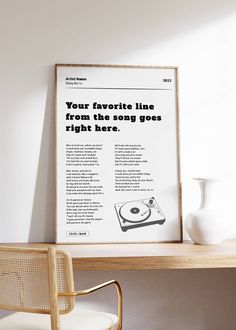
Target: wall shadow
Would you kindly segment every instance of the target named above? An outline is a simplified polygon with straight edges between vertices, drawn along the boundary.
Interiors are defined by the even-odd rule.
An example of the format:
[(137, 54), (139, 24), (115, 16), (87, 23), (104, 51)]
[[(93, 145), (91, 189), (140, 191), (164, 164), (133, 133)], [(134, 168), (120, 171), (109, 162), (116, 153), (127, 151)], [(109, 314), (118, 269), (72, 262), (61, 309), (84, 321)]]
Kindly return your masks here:
[(49, 77), (48, 80), (48, 86), (45, 110), (43, 129), (38, 166), (36, 183), (35, 188), (29, 236), (28, 241), (31, 242), (51, 242), (55, 241), (55, 109), (55, 88), (54, 67), (50, 66), (48, 72)]
[[(176, 1), (170, 0), (155, 0), (141, 1), (131, 0), (127, 1), (123, 0), (117, 2), (104, 0), (92, 3), (89, 1), (79, 5), (82, 14), (77, 22), (70, 25), (73, 45), (67, 43), (68, 49), (74, 50), (67, 56), (77, 59), (89, 62), (95, 58), (99, 62), (109, 61), (113, 63), (130, 53), (134, 53), (141, 50), (165, 41), (174, 37), (223, 18), (235, 13), (236, 7), (236, 1), (232, 0), (201, 0), (197, 1), (181, 0)], [(60, 14), (60, 20), (65, 20), (68, 13)], [(75, 14), (70, 10), (71, 20), (75, 20)], [(63, 27), (61, 26), (58, 31), (63, 35)], [(71, 5), (76, 7), (76, 3), (72, 1)], [(145, 62), (145, 58), (140, 61)]]

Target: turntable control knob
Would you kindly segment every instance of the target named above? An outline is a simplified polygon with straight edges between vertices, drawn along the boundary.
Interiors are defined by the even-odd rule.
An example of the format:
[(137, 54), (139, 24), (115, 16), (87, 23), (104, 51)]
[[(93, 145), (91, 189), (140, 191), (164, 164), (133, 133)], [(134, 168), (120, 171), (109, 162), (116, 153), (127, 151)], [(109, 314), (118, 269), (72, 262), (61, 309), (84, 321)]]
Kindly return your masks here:
[(149, 201), (149, 205), (153, 205), (154, 202), (152, 197)]

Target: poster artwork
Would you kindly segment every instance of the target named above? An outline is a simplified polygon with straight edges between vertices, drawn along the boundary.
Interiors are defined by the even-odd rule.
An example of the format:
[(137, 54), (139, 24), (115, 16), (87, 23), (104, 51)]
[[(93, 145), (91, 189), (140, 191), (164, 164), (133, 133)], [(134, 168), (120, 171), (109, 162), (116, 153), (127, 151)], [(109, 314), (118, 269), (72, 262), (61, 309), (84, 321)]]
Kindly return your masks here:
[(57, 243), (77, 243), (154, 242), (181, 241), (181, 222), (178, 135), (177, 72), (177, 68), (169, 67), (85, 65), (56, 65), (57, 88), (56, 97), (57, 183)]

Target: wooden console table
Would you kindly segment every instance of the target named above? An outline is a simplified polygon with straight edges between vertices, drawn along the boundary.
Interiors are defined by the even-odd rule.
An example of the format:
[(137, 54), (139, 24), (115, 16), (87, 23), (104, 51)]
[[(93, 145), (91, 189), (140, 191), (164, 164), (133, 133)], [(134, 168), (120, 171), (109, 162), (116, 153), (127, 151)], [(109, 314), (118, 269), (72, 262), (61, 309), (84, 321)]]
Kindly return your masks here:
[(32, 243), (0, 244), (0, 245), (28, 247), (39, 247), (44, 248), (51, 245), (55, 246), (59, 249), (63, 249), (69, 252), (73, 259), (73, 264), (76, 269), (83, 270), (130, 270), (153, 269), (189, 269), (212, 268), (236, 268), (236, 240), (229, 240), (220, 245), (209, 246), (195, 245), (188, 241), (181, 243), (170, 243), (130, 244), (110, 244), (82, 245), (60, 245), (41, 243)]

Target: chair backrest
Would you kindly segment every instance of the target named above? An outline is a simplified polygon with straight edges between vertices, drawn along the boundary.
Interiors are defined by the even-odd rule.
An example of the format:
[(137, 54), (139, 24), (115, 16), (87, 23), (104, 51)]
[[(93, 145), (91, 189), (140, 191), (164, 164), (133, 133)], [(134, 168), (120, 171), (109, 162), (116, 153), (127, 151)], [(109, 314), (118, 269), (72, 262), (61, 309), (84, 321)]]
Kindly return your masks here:
[[(49, 277), (50, 273), (49, 254), (49, 250), (45, 249), (34, 249), (0, 247), (0, 309), (4, 309), (37, 313), (43, 313), (50, 314), (51, 310), (50, 305), (50, 298)], [(71, 257), (63, 251), (56, 251), (55, 255), (56, 271), (56, 285), (59, 292), (69, 292), (74, 291), (74, 283)], [(59, 297), (58, 300), (59, 313), (63, 314), (67, 313), (73, 309), (75, 302), (73, 297)]]

